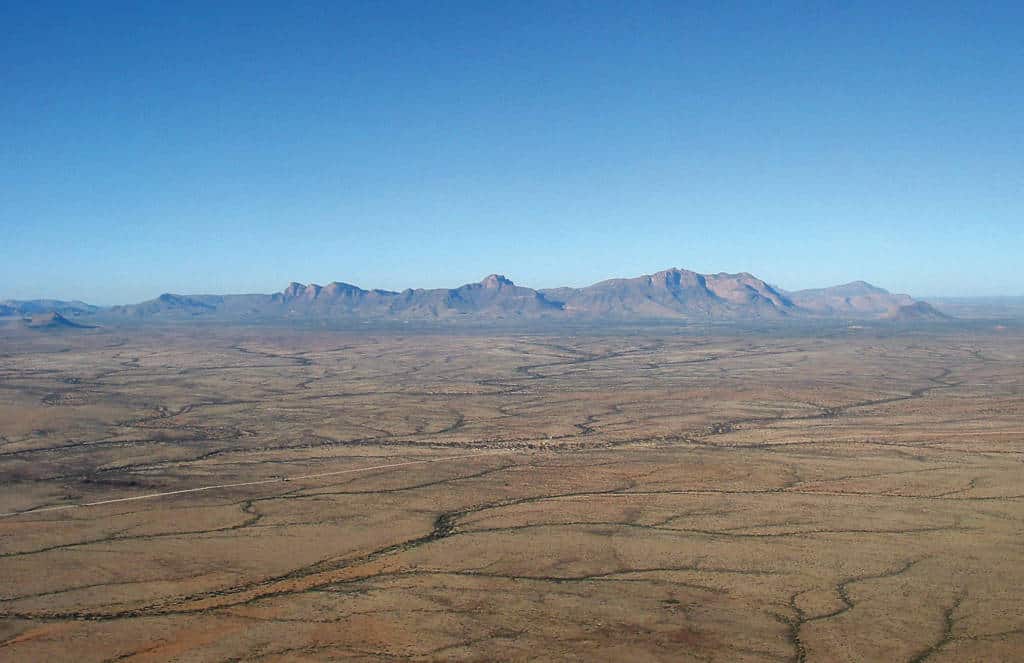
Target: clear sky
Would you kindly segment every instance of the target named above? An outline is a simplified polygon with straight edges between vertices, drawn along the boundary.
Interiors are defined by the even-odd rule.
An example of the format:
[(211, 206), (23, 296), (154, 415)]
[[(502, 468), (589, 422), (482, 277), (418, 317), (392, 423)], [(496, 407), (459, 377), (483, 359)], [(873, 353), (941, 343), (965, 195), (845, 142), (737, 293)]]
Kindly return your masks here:
[(60, 297), (110, 304), (144, 300), (162, 293), (274, 292), (290, 281), (346, 281), (366, 287), (455, 286), (498, 271), (529, 287), (576, 285), (676, 266), (703, 271), (748, 271), (789, 290), (862, 279), (914, 295), (1024, 294), (1024, 3), (642, 2), (206, 2), (7, 2), (0, 4), (0, 298)]

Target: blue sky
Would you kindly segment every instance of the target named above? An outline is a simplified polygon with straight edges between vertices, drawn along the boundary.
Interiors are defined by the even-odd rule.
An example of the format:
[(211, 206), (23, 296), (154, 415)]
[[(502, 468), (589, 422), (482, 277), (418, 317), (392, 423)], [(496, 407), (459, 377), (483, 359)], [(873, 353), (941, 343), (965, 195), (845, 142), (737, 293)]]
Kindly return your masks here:
[(748, 271), (789, 289), (863, 280), (918, 295), (1024, 294), (1024, 4), (1015, 3), (808, 3), (485, 2), (251, 3), (3, 3), (0, 12), (0, 298), (73, 297), (100, 303), (136, 302), (164, 292), (273, 292), (289, 282), (343, 280), (368, 287), (453, 286), (499, 271), (530, 287), (578, 285), (677, 266), (703, 271)]

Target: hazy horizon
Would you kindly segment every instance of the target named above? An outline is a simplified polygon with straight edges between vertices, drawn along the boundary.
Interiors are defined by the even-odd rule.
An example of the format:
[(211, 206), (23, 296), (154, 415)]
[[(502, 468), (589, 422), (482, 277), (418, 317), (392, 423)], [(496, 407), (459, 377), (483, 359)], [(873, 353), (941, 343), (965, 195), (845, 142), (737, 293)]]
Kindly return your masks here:
[[(546, 290), (564, 287), (584, 288), (606, 280), (635, 278), (674, 268), (689, 269), (682, 266), (675, 265), (636, 274), (610, 275), (591, 282), (582, 283), (536, 284), (521, 281), (512, 274), (499, 270), (474, 278), (469, 278), (460, 282), (435, 285), (408, 284), (396, 287), (385, 287), (375, 284), (353, 282), (342, 278), (294, 280), (262, 290), (217, 291), (209, 290), (199, 291), (161, 290), (139, 300), (125, 301), (100, 301), (74, 296), (54, 296), (44, 295), (28, 297), (7, 297), (0, 293), (0, 301), (32, 301), (37, 300), (78, 301), (99, 306), (112, 306), (134, 304), (167, 294), (199, 296), (204, 295), (218, 296), (223, 295), (271, 294), (282, 291), (290, 283), (325, 286), (333, 282), (346, 283), (367, 290), (382, 290), (398, 292), (408, 289), (453, 289), (465, 285), (479, 282), (491, 274), (497, 274), (506, 277), (517, 285), (539, 290)], [(1024, 297), (1024, 294), (1009, 293), (1000, 295), (949, 295), (941, 293), (925, 294), (900, 292), (868, 279), (853, 278), (837, 283), (832, 283), (793, 288), (765, 279), (765, 283), (788, 292), (810, 289), (825, 288), (863, 281), (886, 290), (894, 294), (907, 294), (918, 299), (940, 298), (957, 299), (992, 299)], [(732, 273), (725, 270), (716, 270), (712, 272), (700, 272), (705, 274), (725, 272)], [(753, 276), (761, 278), (756, 272), (752, 272)]]
[(164, 292), (217, 294), (278, 291), (290, 281), (346, 281), (367, 288), (454, 287), (497, 271), (529, 287), (581, 286), (676, 266), (700, 272), (748, 272), (790, 291), (860, 280), (919, 297), (1024, 295), (1024, 197), (1024, 114), (1022, 6), (859, 5), (855, 7), (639, 4), (398, 4), (325, 4), (293, 9), (260, 3), (186, 3), (164, 6), (15, 5), (0, 8), (5, 37), (0, 107), (4, 157), (0, 162), (0, 217), (6, 254), (0, 265), (0, 299), (61, 298), (106, 305), (144, 301)]

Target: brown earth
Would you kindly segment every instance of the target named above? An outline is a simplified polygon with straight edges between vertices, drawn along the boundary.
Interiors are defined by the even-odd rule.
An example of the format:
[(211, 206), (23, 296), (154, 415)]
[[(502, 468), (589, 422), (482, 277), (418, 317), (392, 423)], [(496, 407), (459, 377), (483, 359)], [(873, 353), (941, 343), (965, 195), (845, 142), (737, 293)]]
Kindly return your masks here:
[(633, 335), (415, 335), (200, 328), (4, 336), (0, 345), (0, 608), (0, 660), (418, 660), (1009, 661), (1024, 658), (1024, 336), (1014, 330), (899, 334), (852, 330), (828, 336), (685, 336), (657, 330)]

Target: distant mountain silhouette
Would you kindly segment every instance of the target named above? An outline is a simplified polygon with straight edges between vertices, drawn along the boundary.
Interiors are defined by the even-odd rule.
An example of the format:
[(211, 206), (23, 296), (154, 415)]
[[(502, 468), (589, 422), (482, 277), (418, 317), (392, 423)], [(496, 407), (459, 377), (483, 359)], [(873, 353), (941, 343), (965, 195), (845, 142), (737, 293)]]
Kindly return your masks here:
[(184, 296), (165, 293), (152, 300), (133, 305), (111, 307), (110, 312), (139, 318), (154, 317), (179, 317), (183, 315), (196, 315), (213, 313), (217, 312), (224, 301), (225, 297), (204, 295), (192, 296)]
[(788, 293), (794, 304), (805, 310), (818, 315), (852, 317), (891, 317), (902, 307), (914, 304), (914, 300), (908, 295), (893, 294), (863, 281), (857, 281), (847, 284), (825, 288), (804, 290)]
[(549, 300), (536, 290), (518, 286), (504, 276), (492, 274), (478, 283), (467, 284), (453, 289), (409, 289), (399, 292), (380, 290), (365, 290), (349, 284), (334, 282), (324, 286), (292, 283), (280, 293), (270, 296), (270, 310), (279, 309), (279, 313), (292, 317), (310, 315), (321, 317), (350, 316), (409, 319), (422, 318), (448, 318), (458, 316), (475, 316), (484, 318), (527, 317), (540, 317), (563, 310), (561, 304)]
[(1004, 296), (946, 297), (938, 297), (930, 299), (930, 303), (934, 305), (938, 311), (953, 317), (1007, 321), (1012, 320), (1024, 320), (1024, 296), (1002, 295)]
[(8, 300), (0, 301), (0, 316), (31, 316), (36, 314), (56, 312), (66, 317), (75, 317), (81, 315), (91, 315), (99, 311), (100, 307), (91, 305), (80, 301), (66, 301), (46, 299), (38, 299), (36, 300)]
[(167, 293), (141, 303), (100, 309), (80, 302), (58, 302), (47, 300), (0, 302), (0, 316), (28, 315), (54, 311), (62, 316), (93, 317), (104, 320), (167, 321), (206, 319), (222, 321), (323, 320), (409, 321), (462, 319), (481, 321), (551, 320), (611, 321), (702, 320), (743, 321), (829, 318), (852, 319), (924, 320), (946, 318), (929, 304), (858, 281), (836, 287), (786, 292), (748, 273), (703, 274), (673, 267), (645, 276), (606, 280), (583, 288), (534, 289), (517, 285), (503, 275), (492, 274), (477, 283), (441, 289), (368, 290), (344, 282), (331, 282), (326, 285), (291, 283), (277, 294), (185, 295)]
[(687, 270), (674, 268), (635, 278), (607, 280), (581, 289), (563, 288), (539, 291), (546, 297), (563, 302), (567, 313), (597, 318), (642, 319), (685, 318), (778, 318), (788, 316), (798, 312), (788, 298), (761, 280), (747, 273), (703, 275)]

